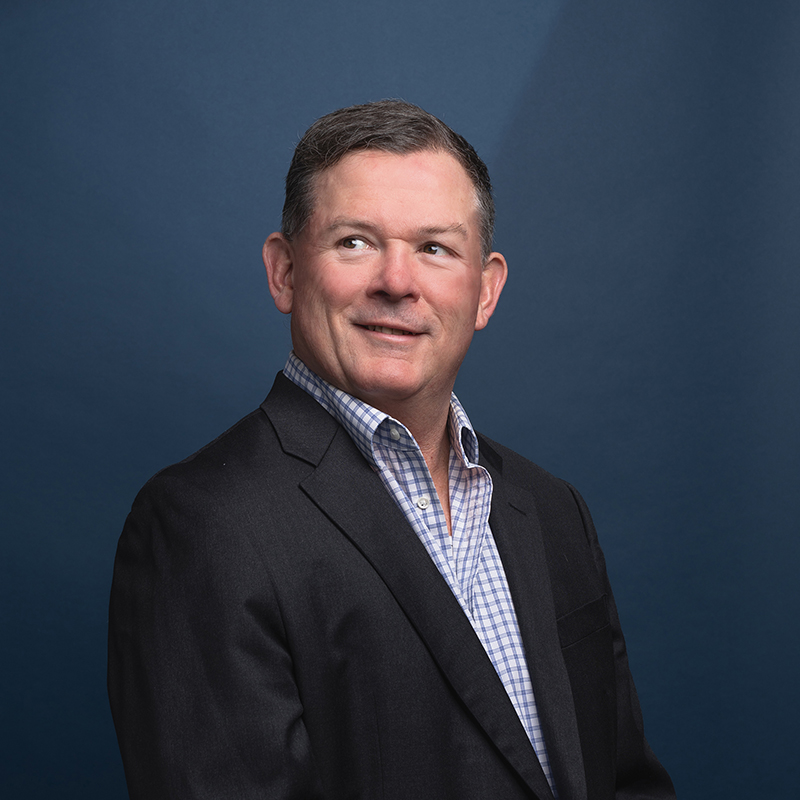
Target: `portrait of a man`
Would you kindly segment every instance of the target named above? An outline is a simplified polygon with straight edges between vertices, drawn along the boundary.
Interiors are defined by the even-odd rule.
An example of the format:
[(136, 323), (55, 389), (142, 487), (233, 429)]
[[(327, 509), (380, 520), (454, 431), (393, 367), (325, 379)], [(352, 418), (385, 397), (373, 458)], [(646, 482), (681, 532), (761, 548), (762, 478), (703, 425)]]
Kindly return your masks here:
[(494, 208), (488, 170), (469, 143), (432, 115), (403, 101), (383, 101), (334, 111), (313, 124), (298, 145), (287, 177), (282, 229), (268, 237), (262, 251), (271, 293), (278, 311), (291, 316), (292, 352), (263, 404), (208, 446), (150, 479), (133, 504), (117, 553), (110, 613), (109, 692), (131, 797), (136, 798), (517, 798), (672, 798), (672, 784), (648, 744), (604, 561), (588, 509), (575, 488), (476, 431), (452, 389), (474, 333), (489, 324), (507, 278), (507, 260), (492, 248)]

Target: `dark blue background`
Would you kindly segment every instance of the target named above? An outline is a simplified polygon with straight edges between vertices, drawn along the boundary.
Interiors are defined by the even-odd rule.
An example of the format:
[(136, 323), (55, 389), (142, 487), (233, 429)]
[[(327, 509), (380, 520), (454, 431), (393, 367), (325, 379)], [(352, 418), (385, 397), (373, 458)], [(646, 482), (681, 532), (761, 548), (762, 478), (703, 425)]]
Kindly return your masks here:
[(592, 508), (607, 553), (651, 740), (684, 798), (794, 798), (800, 781), (798, 742), (798, 464), (800, 187), (800, 5), (790, 2), (528, 0), (371, 2), (172, 0), (4, 0), (0, 9), (2, 260), (3, 431), (2, 484), (2, 758), (0, 796), (29, 798), (124, 798), (124, 780), (105, 694), (106, 607), (116, 540), (133, 495), (152, 472), (194, 450), (260, 403), (289, 350), (288, 323), (272, 307), (260, 259), (261, 242), (278, 224), (284, 175), (296, 139), (317, 116), (347, 104), (396, 95), (423, 105), (472, 141), (494, 174), (499, 215), (496, 245), (510, 260), (511, 276), (495, 319), (476, 339), (457, 388), (477, 427), (578, 485)]

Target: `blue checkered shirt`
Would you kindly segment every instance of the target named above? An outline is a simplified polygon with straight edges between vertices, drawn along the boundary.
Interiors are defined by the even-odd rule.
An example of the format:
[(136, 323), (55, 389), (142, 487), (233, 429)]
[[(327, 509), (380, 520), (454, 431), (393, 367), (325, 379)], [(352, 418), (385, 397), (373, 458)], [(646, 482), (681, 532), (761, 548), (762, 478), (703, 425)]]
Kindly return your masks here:
[(448, 421), (451, 446), (449, 472), (452, 537), (429, 471), (420, 448), (406, 427), (391, 417), (324, 381), (291, 352), (283, 373), (318, 401), (346, 430), (362, 454), (378, 473), (387, 489), (420, 539), (468, 618), (493, 664), (531, 741), (553, 793), (557, 795), (542, 732), (520, 633), (503, 566), (488, 522), (492, 495), (492, 478), (478, 463), (478, 440), (462, 406), (453, 393)]

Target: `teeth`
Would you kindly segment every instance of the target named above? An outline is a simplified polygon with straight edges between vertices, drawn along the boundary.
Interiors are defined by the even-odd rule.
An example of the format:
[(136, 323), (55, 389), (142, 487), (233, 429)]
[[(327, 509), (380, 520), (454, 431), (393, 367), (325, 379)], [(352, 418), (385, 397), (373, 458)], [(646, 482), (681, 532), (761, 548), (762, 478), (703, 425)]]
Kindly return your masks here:
[(364, 326), (369, 330), (382, 333), (396, 335), (415, 335), (409, 331), (380, 326), (368, 325)]

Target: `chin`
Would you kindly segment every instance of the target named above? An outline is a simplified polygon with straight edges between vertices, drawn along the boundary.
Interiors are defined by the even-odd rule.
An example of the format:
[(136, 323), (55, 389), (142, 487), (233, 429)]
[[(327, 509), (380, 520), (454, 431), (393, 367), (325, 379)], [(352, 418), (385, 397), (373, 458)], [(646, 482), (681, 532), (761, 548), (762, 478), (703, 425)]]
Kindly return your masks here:
[(354, 390), (350, 392), (375, 406), (382, 399), (397, 401), (408, 399), (420, 391), (422, 383), (417, 375), (399, 374), (393, 371), (387, 374), (373, 373), (353, 377), (351, 384)]

